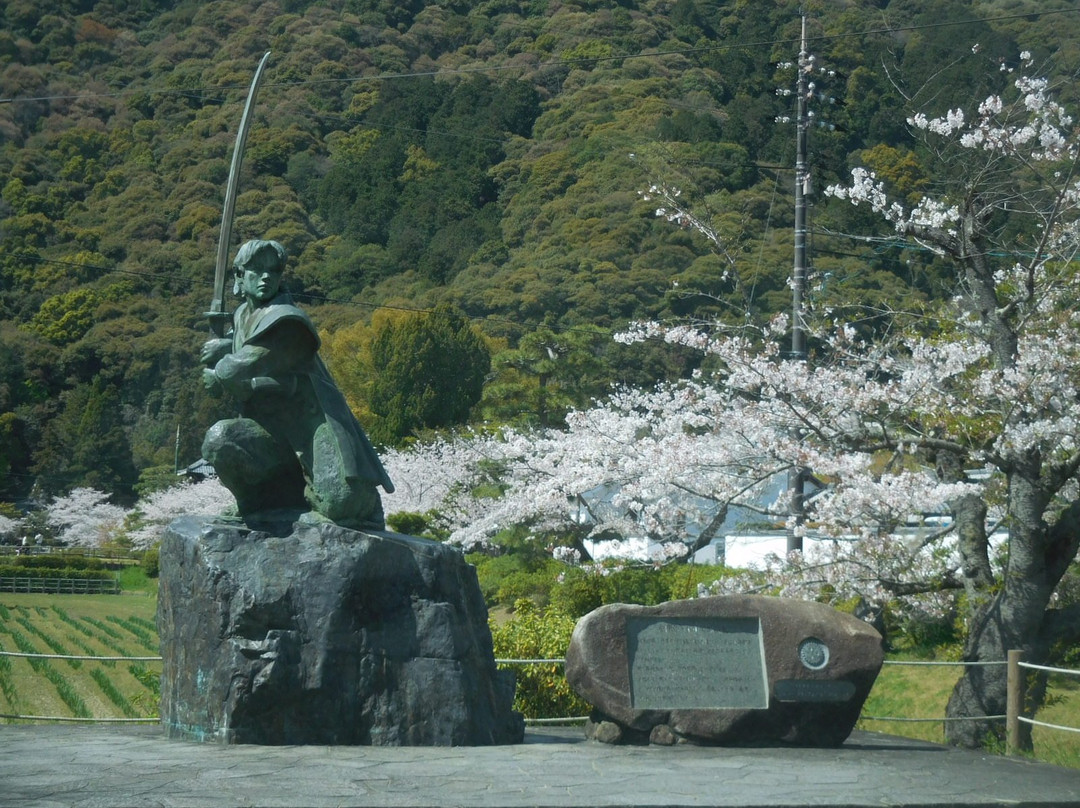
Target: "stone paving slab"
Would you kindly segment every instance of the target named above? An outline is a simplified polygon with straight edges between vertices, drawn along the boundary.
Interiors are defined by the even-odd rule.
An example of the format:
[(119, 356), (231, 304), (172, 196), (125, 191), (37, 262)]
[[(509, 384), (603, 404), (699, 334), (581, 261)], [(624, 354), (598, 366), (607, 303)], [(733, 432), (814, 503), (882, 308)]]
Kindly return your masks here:
[(0, 805), (4, 808), (145, 808), (209, 808), (299, 806), (347, 806), (441, 808), (521, 808), (729, 806), (783, 808), (809, 806), (861, 807), (866, 806), (1080, 806), (1080, 772), (1026, 760), (989, 756), (890, 736), (857, 732), (839, 749), (656, 747), (614, 747), (584, 740), (580, 728), (529, 729), (524, 745), (495, 747), (439, 748), (208, 745), (166, 739), (158, 726), (110, 726), (0, 725)]

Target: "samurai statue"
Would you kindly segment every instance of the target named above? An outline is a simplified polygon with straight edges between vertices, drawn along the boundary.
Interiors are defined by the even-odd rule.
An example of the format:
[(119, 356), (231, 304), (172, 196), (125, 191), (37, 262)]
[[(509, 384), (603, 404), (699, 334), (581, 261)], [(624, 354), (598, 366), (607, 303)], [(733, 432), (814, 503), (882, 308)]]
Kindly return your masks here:
[(232, 334), (205, 342), (201, 352), (204, 385), (212, 396), (228, 395), (239, 403), (239, 417), (216, 422), (206, 433), (201, 452), (236, 499), (239, 515), (244, 518), (284, 511), (304, 511), (310, 521), (328, 520), (355, 529), (384, 529), (384, 518), (378, 486), (389, 493), (395, 490), (379, 458), (319, 355), (320, 339), (312, 322), (281, 286), (287, 255), (281, 243), (254, 239), (241, 246), (234, 261), (234, 293), (244, 299), (232, 316)]

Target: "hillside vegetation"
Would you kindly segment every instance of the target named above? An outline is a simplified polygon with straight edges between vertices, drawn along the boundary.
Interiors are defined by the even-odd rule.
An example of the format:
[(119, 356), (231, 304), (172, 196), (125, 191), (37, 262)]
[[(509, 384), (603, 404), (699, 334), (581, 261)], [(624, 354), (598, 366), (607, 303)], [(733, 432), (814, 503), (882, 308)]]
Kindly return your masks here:
[[(470, 318), (495, 360), (476, 417), (546, 423), (617, 381), (643, 383), (691, 370), (677, 353), (627, 357), (604, 335), (631, 319), (720, 315), (737, 323), (789, 307), (794, 146), (793, 101), (794, 72), (779, 65), (797, 57), (801, 6), (807, 9), (812, 53), (836, 75), (820, 75), (815, 113), (836, 128), (814, 128), (811, 162), (815, 188), (840, 179), (858, 161), (916, 193), (924, 180), (904, 120), (914, 106), (932, 112), (962, 86), (978, 97), (1026, 49), (1052, 78), (1072, 75), (1080, 63), (1080, 17), (1070, 0), (851, 0), (847, 2), (656, 0), (320, 0), (111, 0), (58, 0), (45, 15), (35, 0), (8, 0), (0, 15), (0, 502), (92, 485), (128, 503), (156, 471), (196, 460), (204, 428), (226, 410), (203, 394), (196, 371), (233, 141), (248, 83), (262, 53), (272, 53), (245, 156), (233, 241), (263, 236), (283, 241), (292, 255), (290, 285), (323, 328), (332, 362), (360, 416), (373, 426), (371, 345), (384, 328), (439, 305)], [(948, 293), (931, 253), (846, 236), (889, 236), (868, 213), (814, 197), (812, 305), (879, 308)], [(646, 189), (657, 183), (678, 187), (729, 243), (739, 271), (732, 275), (705, 240), (659, 217)], [(555, 369), (545, 360), (572, 354)]]

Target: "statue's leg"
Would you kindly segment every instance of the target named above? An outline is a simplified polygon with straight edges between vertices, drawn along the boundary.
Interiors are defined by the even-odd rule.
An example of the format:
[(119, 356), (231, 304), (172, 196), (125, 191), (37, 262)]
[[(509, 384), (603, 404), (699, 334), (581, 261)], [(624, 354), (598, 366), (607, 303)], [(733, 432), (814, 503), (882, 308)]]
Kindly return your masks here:
[(306, 493), (308, 501), (312, 509), (340, 525), (356, 528), (381, 529), (385, 527), (380, 495), (374, 483), (346, 475), (340, 447), (329, 424), (324, 423), (317, 428), (314, 436), (311, 473)]
[(303, 472), (295, 456), (252, 419), (239, 418), (216, 422), (207, 432), (202, 449), (203, 457), (213, 466), (221, 481), (235, 495), (240, 516), (281, 509), (305, 508)]

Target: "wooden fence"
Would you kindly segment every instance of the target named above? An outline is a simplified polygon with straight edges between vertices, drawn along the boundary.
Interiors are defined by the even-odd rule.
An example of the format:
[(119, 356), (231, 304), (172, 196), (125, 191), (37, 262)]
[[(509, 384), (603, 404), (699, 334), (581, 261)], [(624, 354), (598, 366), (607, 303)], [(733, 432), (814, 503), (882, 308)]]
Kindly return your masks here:
[(121, 590), (119, 583), (115, 578), (106, 579), (86, 578), (44, 578), (22, 577), (0, 577), (0, 592), (7, 593), (77, 594), (119, 594)]

